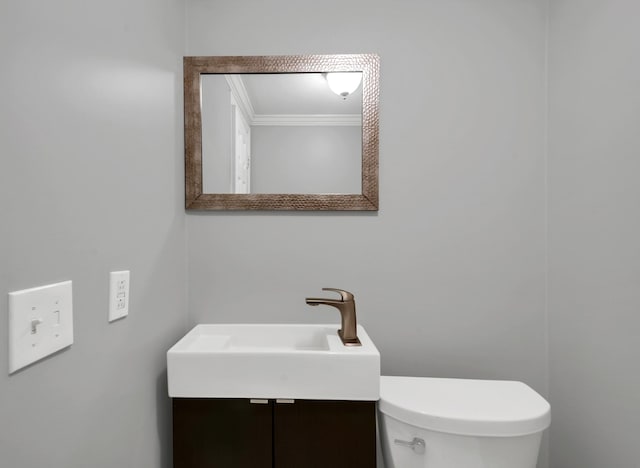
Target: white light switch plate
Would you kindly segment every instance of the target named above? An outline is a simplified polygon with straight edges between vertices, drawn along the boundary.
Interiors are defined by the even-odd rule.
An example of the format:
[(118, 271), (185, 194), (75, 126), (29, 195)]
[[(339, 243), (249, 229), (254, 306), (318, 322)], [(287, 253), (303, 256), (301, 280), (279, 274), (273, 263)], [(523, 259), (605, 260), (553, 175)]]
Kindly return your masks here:
[(72, 344), (73, 338), (72, 281), (58, 283), (9, 293), (9, 374), (24, 367)]
[(119, 319), (128, 315), (129, 307), (130, 274), (129, 271), (118, 271), (110, 273), (109, 306), (109, 314), (108, 318), (109, 322)]

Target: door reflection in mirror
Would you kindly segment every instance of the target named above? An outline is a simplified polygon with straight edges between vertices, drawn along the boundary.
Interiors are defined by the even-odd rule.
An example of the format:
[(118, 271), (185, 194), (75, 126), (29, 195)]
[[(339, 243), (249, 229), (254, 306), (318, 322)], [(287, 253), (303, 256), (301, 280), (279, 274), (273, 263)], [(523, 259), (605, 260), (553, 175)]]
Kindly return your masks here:
[(240, 109), (234, 96), (231, 94), (232, 130), (231, 147), (231, 152), (234, 162), (231, 166), (235, 171), (229, 176), (232, 182), (231, 193), (242, 194), (246, 194), (250, 193), (251, 159), (251, 128), (244, 113)]

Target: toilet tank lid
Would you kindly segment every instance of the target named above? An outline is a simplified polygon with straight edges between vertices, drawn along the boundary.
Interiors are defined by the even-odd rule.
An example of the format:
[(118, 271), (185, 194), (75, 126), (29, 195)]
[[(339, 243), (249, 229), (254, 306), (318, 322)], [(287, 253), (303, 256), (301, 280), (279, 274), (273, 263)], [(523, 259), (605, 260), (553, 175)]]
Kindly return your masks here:
[(463, 435), (503, 437), (527, 435), (543, 431), (550, 425), (550, 405), (546, 400), (523, 382), (509, 381), (383, 376), (381, 379), (379, 408), (380, 412), (411, 425), (440, 432)]

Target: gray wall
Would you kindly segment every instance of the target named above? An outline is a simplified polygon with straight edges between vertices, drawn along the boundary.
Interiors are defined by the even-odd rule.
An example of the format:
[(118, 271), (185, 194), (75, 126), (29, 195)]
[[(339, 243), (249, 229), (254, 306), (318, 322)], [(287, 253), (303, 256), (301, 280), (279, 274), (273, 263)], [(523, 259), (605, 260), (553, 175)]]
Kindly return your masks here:
[(356, 293), (359, 319), (380, 348), (384, 374), (398, 374), (513, 379), (524, 381), (546, 396), (547, 388), (545, 289), (545, 60), (546, 2), (534, 0), (353, 1), (299, 2), (289, 0), (224, 2), (188, 0), (187, 55), (238, 55), (375, 52), (381, 56), (380, 211), (372, 214), (188, 213), (190, 322), (340, 322), (333, 309), (308, 308), (303, 297), (321, 294), (320, 287), (341, 287)]
[(362, 130), (360, 126), (252, 126), (251, 193), (361, 193), (361, 164)]
[(639, 3), (625, 0), (559, 0), (551, 3), (550, 26), (550, 149), (549, 156), (550, 362), (551, 400), (553, 419), (551, 430), (551, 457), (554, 468), (627, 468), (639, 466), (637, 446), (640, 416), (640, 314), (640, 182), (640, 54)]
[[(0, 179), (2, 218), (0, 225), (0, 466), (16, 468), (115, 468), (154, 468), (171, 466), (169, 401), (166, 395), (165, 352), (186, 330), (186, 269), (182, 147), (181, 57), (184, 49), (184, 6), (181, 1), (117, 0), (109, 2), (78, 0), (55, 2), (23, 0), (0, 4), (0, 50), (3, 62), (0, 74)], [(75, 344), (54, 356), (9, 376), (7, 360), (7, 292), (68, 279), (73, 280)], [(112, 324), (107, 324), (108, 272), (121, 269), (131, 270), (130, 316)]]

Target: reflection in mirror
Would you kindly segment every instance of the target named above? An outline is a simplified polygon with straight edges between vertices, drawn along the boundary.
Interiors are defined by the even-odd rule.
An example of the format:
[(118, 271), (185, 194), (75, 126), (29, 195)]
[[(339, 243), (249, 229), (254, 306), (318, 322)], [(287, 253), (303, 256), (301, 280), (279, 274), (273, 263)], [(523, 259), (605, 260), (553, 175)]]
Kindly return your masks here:
[(378, 130), (377, 100), (378, 58), (374, 55), (341, 55), (334, 56), (190, 57), (185, 57), (185, 156), (187, 209), (366, 210), (377, 210)]
[(349, 193), (356, 194), (361, 192), (362, 92), (360, 86), (361, 72), (339, 74), (353, 77), (347, 88), (337, 86), (335, 93), (330, 86), (331, 74), (312, 73), (298, 74), (214, 74), (201, 76), (202, 116), (203, 189), (205, 193), (298, 193), (302, 194), (325, 193)]

